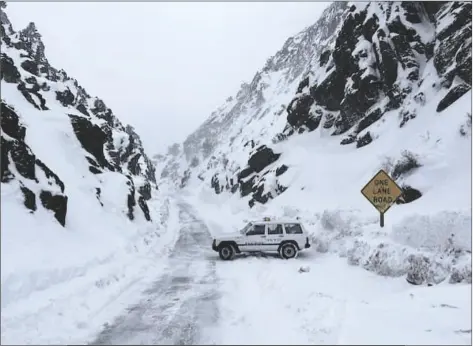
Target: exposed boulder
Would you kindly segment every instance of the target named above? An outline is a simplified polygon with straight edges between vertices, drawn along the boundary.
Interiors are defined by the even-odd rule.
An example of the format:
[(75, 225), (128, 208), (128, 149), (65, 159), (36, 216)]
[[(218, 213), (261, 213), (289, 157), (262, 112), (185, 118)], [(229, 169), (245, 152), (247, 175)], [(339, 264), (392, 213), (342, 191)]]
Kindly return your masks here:
[(44, 207), (54, 212), (54, 215), (58, 222), (63, 226), (65, 226), (66, 221), (67, 207), (68, 197), (63, 195), (56, 195), (48, 191), (41, 191), (40, 195), (40, 199)]
[(0, 72), (1, 76), (1, 79), (8, 83), (18, 83), (20, 80), (21, 75), (20, 74), (12, 59), (2, 52), (0, 56), (1, 57), (0, 64), (1, 64), (1, 68)]
[(297, 97), (291, 101), (287, 108), (288, 115), (287, 116), (287, 121), (291, 126), (295, 128), (299, 128), (305, 125), (309, 131), (313, 131), (320, 125), (321, 115), (314, 115), (310, 113), (311, 107), (315, 101), (313, 97), (309, 94), (304, 94), (299, 97)]
[(320, 67), (324, 66), (328, 61), (331, 55), (331, 51), (329, 50), (325, 50), (320, 56), (319, 61)]
[(24, 60), (21, 64), (21, 67), (26, 71), (36, 76), (39, 76), (39, 69), (38, 64), (31, 60), (26, 59), (28, 60)]
[(238, 173), (238, 180), (244, 179), (250, 175), (255, 172), (253, 168), (249, 167), (248, 167), (246, 168), (245, 168)]
[(100, 127), (92, 123), (87, 119), (83, 117), (78, 116), (69, 114), (74, 131), (78, 139), (82, 146), (87, 152), (91, 154), (96, 161), (102, 168), (106, 167), (112, 171), (114, 170), (110, 163), (105, 159), (104, 152), (104, 145), (106, 140), (106, 136)]
[(451, 89), (439, 103), (436, 110), (437, 112), (441, 112), (447, 108), (465, 94), (471, 89), (471, 86), (470, 86), (466, 84), (459, 84)]
[(44, 174), (48, 180), (48, 185), (52, 186), (53, 184), (59, 187), (62, 193), (63, 192), (65, 191), (65, 186), (62, 180), (48, 167), (42, 161), (37, 158), (36, 157), (35, 163), (37, 167), (35, 168), (38, 168), (43, 171)]
[(275, 172), (276, 177), (281, 175), (285, 173), (288, 169), (288, 166), (287, 166), (283, 164), (283, 165), (279, 167), (276, 170), (276, 174)]
[(11, 137), (20, 141), (24, 141), (25, 136), (26, 132), (26, 128), (20, 124), (20, 120), (14, 109), (6, 104), (2, 100), (0, 109), (1, 113), (1, 128), (4, 133)]
[(70, 92), (69, 88), (67, 88), (63, 91), (56, 91), (56, 99), (65, 107), (72, 106), (74, 102), (75, 98), (71, 91)]
[(215, 174), (211, 179), (211, 186), (214, 190), (216, 194), (220, 194), (221, 192), (221, 188), (220, 183), (218, 178), (218, 174)]
[(240, 194), (241, 197), (244, 197), (250, 194), (253, 190), (254, 185), (256, 181), (256, 176), (253, 176), (253, 177), (245, 181), (241, 181), (239, 182)]
[(37, 182), (35, 170), (35, 164), (36, 158), (31, 150), (23, 141), (15, 140), (6, 140), (2, 135), (2, 182), (6, 182), (9, 181), (13, 174), (9, 169), (10, 157), (15, 165), (17, 171), (23, 178), (32, 180)]
[(143, 185), (138, 188), (138, 191), (140, 195), (145, 199), (143, 200), (150, 200), (152, 196), (152, 189), (151, 185), (149, 181), (146, 181)]
[(26, 208), (30, 210), (30, 212), (33, 212), (37, 210), (36, 200), (36, 196), (35, 195), (32, 191), (22, 184), (20, 184), (20, 189), (24, 197), (24, 204)]
[(260, 172), (266, 167), (272, 163), (278, 160), (281, 154), (274, 153), (272, 149), (264, 145), (259, 147), (255, 153), (250, 157), (248, 161), (248, 165), (256, 172)]
[(134, 220), (134, 208), (136, 204), (135, 195), (135, 188), (134, 183), (132, 177), (128, 176), (127, 175), (128, 180), (126, 184), (127, 184), (129, 188), (129, 192), (127, 196), (127, 201), (128, 211), (127, 215), (130, 220)]
[(367, 132), (366, 134), (357, 139), (356, 147), (359, 148), (360, 148), (369, 144), (373, 141), (372, 136), (371, 138), (370, 132)]
[(420, 198), (423, 194), (418, 190), (407, 185), (403, 185), (401, 188), (402, 190), (402, 194), (396, 201), (397, 204), (404, 204), (409, 203)]
[(138, 200), (138, 204), (140, 207), (147, 221), (151, 221), (151, 218), (149, 208), (146, 201), (143, 196), (139, 196)]

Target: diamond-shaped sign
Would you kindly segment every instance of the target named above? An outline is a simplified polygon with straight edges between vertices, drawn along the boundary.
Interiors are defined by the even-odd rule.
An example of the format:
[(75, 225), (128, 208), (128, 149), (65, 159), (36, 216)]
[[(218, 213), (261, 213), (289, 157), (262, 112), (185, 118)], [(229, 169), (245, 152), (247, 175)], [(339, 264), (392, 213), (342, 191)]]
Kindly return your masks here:
[(361, 191), (361, 192), (380, 213), (383, 214), (391, 207), (402, 194), (402, 190), (388, 174), (384, 170), (380, 170), (366, 185)]

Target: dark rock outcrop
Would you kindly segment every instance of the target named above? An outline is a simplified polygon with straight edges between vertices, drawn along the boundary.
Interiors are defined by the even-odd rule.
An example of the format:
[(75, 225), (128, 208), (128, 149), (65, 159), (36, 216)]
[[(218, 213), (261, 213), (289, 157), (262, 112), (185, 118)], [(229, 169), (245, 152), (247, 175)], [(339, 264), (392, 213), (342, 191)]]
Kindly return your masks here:
[(23, 185), (21, 183), (20, 188), (20, 189), (24, 197), (24, 204), (26, 208), (33, 212), (37, 210), (36, 199), (36, 197), (34, 193), (29, 189)]
[(41, 191), (40, 195), (40, 199), (44, 207), (54, 212), (54, 215), (58, 222), (63, 226), (65, 226), (66, 221), (67, 207), (68, 197), (63, 195), (56, 195), (48, 191)]
[(3, 53), (2, 52), (0, 56), (1, 58), (0, 62), (1, 66), (1, 79), (8, 83), (18, 83), (20, 80), (20, 74), (18, 70), (14, 64), (13, 60), (5, 54)]
[(56, 91), (56, 99), (65, 107), (72, 106), (75, 98), (71, 91), (70, 91), (68, 87), (66, 90), (62, 91)]
[[(294, 98), (287, 108), (287, 123), (296, 129), (305, 124), (311, 130), (317, 128), (320, 120), (314, 114), (310, 114), (311, 109), (317, 109), (322, 113), (328, 110), (323, 128), (333, 128), (333, 135), (343, 134), (354, 127), (353, 133), (341, 141), (341, 145), (353, 142), (353, 136), (372, 125), (383, 117), (385, 112), (400, 108), (404, 101), (422, 82), (420, 74), (420, 65), (433, 58), (435, 68), (444, 81), (442, 85), (449, 87), (455, 76), (462, 78), (467, 84), (471, 85), (471, 3), (460, 3), (446, 2), (432, 5), (412, 2), (392, 3), (366, 3), (354, 5), (345, 13), (342, 26), (337, 34), (333, 48), (324, 50), (319, 59), (320, 67), (327, 65), (326, 72), (323, 77), (303, 80)], [(442, 111), (469, 89), (463, 84), (454, 88), (439, 105), (438, 111)], [(426, 22), (425, 27), (441, 28), (436, 37), (432, 35), (432, 41), (427, 41), (425, 33), (419, 33), (416, 25)], [(401, 127), (416, 115), (415, 110), (402, 109)], [(419, 93), (413, 100), (420, 105), (426, 104), (425, 93)], [(380, 14), (387, 25), (380, 27)], [(360, 143), (366, 145), (368, 137)], [(382, 106), (371, 109), (378, 103)], [(387, 102), (380, 102), (387, 96)]]
[(106, 141), (106, 136), (100, 127), (92, 123), (86, 118), (69, 114), (74, 131), (79, 141), (84, 149), (89, 152), (99, 165), (99, 166), (103, 168), (107, 168), (113, 171), (114, 167), (105, 159), (104, 152), (104, 145)]
[(470, 86), (466, 84), (461, 84), (452, 88), (439, 103), (436, 110), (437, 112), (441, 112), (447, 108), (461, 97), (470, 90), (471, 90), (471, 86)]
[(356, 147), (359, 148), (360, 148), (369, 144), (373, 141), (372, 136), (371, 138), (370, 132), (367, 132), (366, 134), (358, 138), (356, 143)]
[(283, 164), (283, 165), (279, 167), (276, 170), (276, 174), (275, 172), (276, 177), (281, 175), (285, 173), (288, 169), (288, 166), (287, 166)]
[(404, 204), (409, 203), (420, 198), (423, 194), (418, 190), (407, 185), (404, 185), (400, 188), (402, 188), (402, 194), (396, 201), (397, 204)]
[(257, 149), (255, 153), (249, 158), (248, 162), (248, 166), (256, 172), (260, 172), (266, 167), (272, 163), (278, 160), (281, 154), (274, 153), (272, 149), (264, 145)]

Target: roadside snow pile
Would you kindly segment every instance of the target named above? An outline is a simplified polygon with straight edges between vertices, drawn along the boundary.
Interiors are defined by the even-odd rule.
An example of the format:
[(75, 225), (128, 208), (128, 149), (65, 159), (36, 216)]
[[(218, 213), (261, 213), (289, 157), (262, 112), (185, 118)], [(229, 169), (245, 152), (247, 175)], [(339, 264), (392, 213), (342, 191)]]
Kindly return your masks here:
[(369, 217), (366, 212), (355, 209), (347, 209), (325, 210), (317, 214), (307, 208), (299, 208), (295, 206), (271, 207), (272, 203), (248, 210), (237, 201), (233, 200), (224, 201), (223, 197), (214, 195), (203, 189), (198, 196), (189, 199), (199, 206), (200, 214), (204, 217), (214, 235), (231, 232), (241, 228), (250, 220), (260, 220), (263, 216), (275, 219), (294, 219), (298, 217), (304, 224), (312, 238), (313, 250), (320, 253), (332, 253), (346, 259), (348, 264), (358, 266), (382, 276), (397, 277), (406, 276), (407, 281), (416, 285), (425, 284), (429, 285), (436, 284), (446, 280), (450, 283), (472, 282), (471, 252), (471, 214), (469, 210), (441, 211), (432, 213), (397, 215), (393, 212), (393, 219), (382, 228), (379, 225), (379, 218), (374, 212)]
[[(2, 218), (2, 229), (13, 227), (13, 223), (21, 222), (23, 228), (17, 228), (21, 243), (10, 236), (2, 240), (2, 308), (1, 319), (2, 327), (1, 338), (2, 344), (42, 344), (81, 343), (99, 330), (104, 322), (110, 319), (136, 299), (136, 295), (164, 268), (163, 260), (174, 243), (178, 234), (178, 217), (174, 204), (167, 198), (150, 202), (152, 213), (156, 220), (160, 219), (161, 223), (137, 225), (124, 217), (121, 226), (118, 218), (107, 228), (99, 219), (95, 221), (104, 228), (91, 230), (96, 232), (94, 238), (71, 230), (55, 229), (49, 213), (36, 212), (34, 216), (29, 214), (16, 202), (3, 199), (5, 191), (2, 190), (2, 213), (9, 214), (8, 218)], [(56, 245), (54, 251), (42, 252), (38, 249), (45, 248), (45, 244)], [(36, 258), (34, 264), (28, 259), (32, 257)]]
[(471, 215), (468, 211), (462, 212), (442, 212), (430, 215), (410, 215), (393, 224), (390, 232), (387, 226), (385, 231), (379, 227), (377, 218), (373, 219), (366, 219), (352, 211), (346, 212), (338, 210), (333, 212), (326, 211), (321, 215), (314, 218), (315, 222), (307, 222), (311, 225), (313, 243), (318, 252), (332, 252), (346, 258), (349, 264), (361, 266), (368, 270), (384, 276), (400, 276), (407, 275), (407, 280), (413, 284), (436, 284), (447, 279), (451, 283), (466, 282), (471, 284)]

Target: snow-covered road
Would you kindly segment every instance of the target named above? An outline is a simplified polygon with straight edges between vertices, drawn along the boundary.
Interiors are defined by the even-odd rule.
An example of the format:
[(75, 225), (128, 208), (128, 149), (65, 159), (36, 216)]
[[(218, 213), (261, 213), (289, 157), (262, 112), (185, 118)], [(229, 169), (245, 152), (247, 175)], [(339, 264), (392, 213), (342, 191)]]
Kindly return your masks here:
[[(356, 266), (349, 266), (346, 260), (332, 255), (322, 255), (313, 250), (301, 252), (297, 260), (282, 261), (274, 256), (240, 256), (230, 262), (218, 261), (218, 254), (211, 250), (210, 229), (191, 205), (181, 202), (178, 204), (180, 226), (179, 237), (167, 261), (167, 268), (143, 294), (138, 303), (132, 305), (101, 332), (91, 343), (96, 344), (320, 344), (471, 344), (471, 314), (470, 285), (451, 285), (447, 283), (431, 287), (410, 286), (403, 278), (382, 277)], [(298, 272), (301, 266), (310, 267), (310, 272)]]
[(132, 306), (112, 324), (106, 327), (91, 344), (164, 344), (183, 345), (208, 343), (212, 340), (206, 340), (206, 327), (214, 325), (218, 319), (218, 309), (217, 300), (218, 296), (215, 263), (215, 259), (209, 257), (211, 238), (207, 225), (197, 219), (195, 213), (189, 205), (182, 203), (179, 206), (180, 232), (179, 237), (169, 257), (168, 267), (164, 274), (157, 280), (144, 293), (144, 298), (138, 303)]

